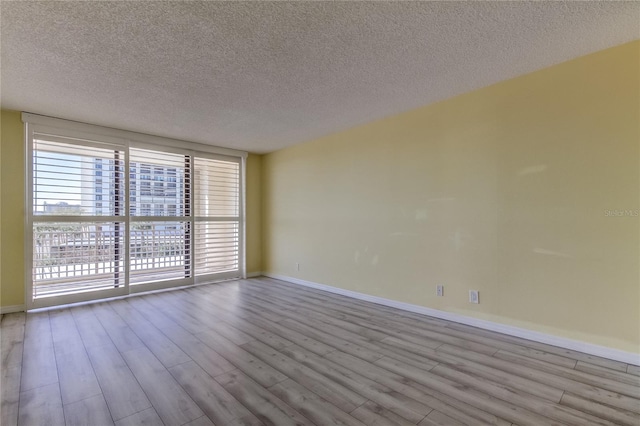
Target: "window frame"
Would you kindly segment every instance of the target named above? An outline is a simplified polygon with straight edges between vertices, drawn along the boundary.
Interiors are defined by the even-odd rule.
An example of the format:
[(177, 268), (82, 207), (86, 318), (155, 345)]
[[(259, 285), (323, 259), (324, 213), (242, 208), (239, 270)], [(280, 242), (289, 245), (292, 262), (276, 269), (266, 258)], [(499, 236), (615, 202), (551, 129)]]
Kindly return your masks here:
[[(98, 126), (28, 113), (22, 113), (25, 130), (26, 165), (25, 198), (25, 301), (27, 310), (66, 304), (122, 296), (146, 291), (208, 283), (237, 278), (246, 278), (246, 244), (245, 185), (247, 152), (241, 151)], [(34, 222), (33, 205), (33, 150), (34, 134), (47, 135), (47, 140), (76, 144), (80, 146), (105, 148), (116, 147), (124, 152), (123, 178), (124, 184), (120, 193), (124, 202), (122, 215), (110, 216), (99, 216), (100, 221), (115, 221), (124, 223), (123, 251), (119, 256), (124, 265), (124, 284), (113, 289), (92, 291), (39, 298), (33, 298), (33, 226)], [(130, 285), (130, 255), (129, 251), (131, 223), (143, 221), (154, 221), (155, 216), (130, 216), (130, 170), (129, 151), (131, 147), (190, 156), (192, 171), (196, 157), (210, 158), (219, 160), (237, 162), (239, 166), (238, 223), (238, 271), (209, 275), (195, 276), (195, 258), (198, 254), (192, 249), (190, 266), (192, 274), (187, 278)], [(191, 233), (195, 232), (197, 218), (191, 204), (189, 215), (182, 218), (190, 223)], [(48, 220), (70, 221), (76, 219), (88, 221), (87, 217), (83, 218), (76, 216), (48, 216)], [(191, 187), (192, 194), (197, 190), (197, 184), (192, 176)], [(166, 215), (157, 218), (166, 222)], [(95, 216), (87, 216), (91, 220), (95, 220)], [(153, 182), (153, 167), (150, 174)], [(196, 240), (192, 233), (191, 242)]]

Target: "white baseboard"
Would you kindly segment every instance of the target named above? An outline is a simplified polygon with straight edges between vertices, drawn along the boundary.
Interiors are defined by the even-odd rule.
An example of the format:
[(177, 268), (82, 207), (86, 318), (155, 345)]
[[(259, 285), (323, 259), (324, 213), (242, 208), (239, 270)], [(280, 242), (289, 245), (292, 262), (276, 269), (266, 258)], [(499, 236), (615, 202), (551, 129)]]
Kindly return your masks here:
[(263, 272), (264, 276), (292, 283), (378, 304), (446, 320), (529, 340), (576, 351), (625, 363), (636, 365), (640, 365), (640, 354), (629, 352), (539, 332), (486, 320), (479, 319), (458, 314), (434, 309), (352, 291), (313, 282), (287, 276)]
[(263, 275), (263, 273), (259, 271), (257, 272), (247, 272), (246, 275), (247, 278), (253, 278), (258, 277)]
[(4, 306), (0, 307), (0, 314), (5, 314), (18, 312), (22, 312), (26, 310), (25, 305), (7, 305), (9, 306)]

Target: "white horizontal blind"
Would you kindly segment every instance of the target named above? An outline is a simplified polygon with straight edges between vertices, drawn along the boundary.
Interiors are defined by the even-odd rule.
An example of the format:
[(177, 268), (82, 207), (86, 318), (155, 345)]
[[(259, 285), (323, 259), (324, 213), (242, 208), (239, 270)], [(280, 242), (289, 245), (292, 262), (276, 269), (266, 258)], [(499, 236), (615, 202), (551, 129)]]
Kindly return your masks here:
[(196, 156), (194, 162), (195, 181), (193, 198), (195, 217), (195, 276), (227, 272), (240, 272), (240, 161), (215, 159)]
[(124, 189), (124, 151), (119, 147), (97, 148), (95, 144), (80, 146), (73, 139), (66, 143), (61, 137), (52, 138), (46, 135), (35, 134), (33, 139), (32, 162), (32, 232), (33, 238), (32, 261), (32, 289), (34, 298), (51, 296), (73, 292), (115, 288), (123, 284), (124, 272), (123, 260), (124, 224), (120, 218), (124, 210), (122, 193)]
[(143, 283), (187, 278), (191, 276), (191, 224), (190, 220), (191, 164), (191, 156), (151, 150), (131, 148), (129, 158), (129, 193), (131, 222), (129, 235), (130, 281), (132, 285)]
[(131, 148), (129, 159), (129, 174), (130, 216), (151, 216), (184, 217), (190, 215), (189, 205), (186, 201), (186, 195), (190, 190), (190, 181), (191, 169), (189, 156), (152, 150)]
[(226, 272), (239, 272), (239, 225), (237, 221), (198, 221), (196, 224), (195, 253), (196, 257), (195, 270), (195, 276)]
[(45, 215), (106, 216), (122, 215), (124, 209), (122, 194), (115, 191), (124, 189), (124, 151), (120, 149), (108, 149), (77, 145), (72, 143), (50, 142), (45, 135), (36, 135), (33, 144), (33, 214), (37, 216)]

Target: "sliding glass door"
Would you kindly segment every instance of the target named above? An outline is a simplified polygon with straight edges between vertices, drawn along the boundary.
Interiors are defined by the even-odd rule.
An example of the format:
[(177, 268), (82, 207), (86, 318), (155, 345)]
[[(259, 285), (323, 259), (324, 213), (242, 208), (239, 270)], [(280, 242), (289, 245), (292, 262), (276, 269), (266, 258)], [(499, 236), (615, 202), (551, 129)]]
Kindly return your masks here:
[(28, 126), (29, 175), (28, 226), (32, 239), (27, 255), (30, 267), (27, 300), (30, 308), (122, 295), (134, 292), (240, 277), (243, 273), (242, 158), (164, 146), (136, 145), (127, 140), (45, 128), (41, 126)]
[(191, 156), (152, 150), (131, 148), (129, 159), (129, 202), (130, 222), (129, 241), (130, 281), (131, 285), (138, 285), (166, 281), (185, 280), (191, 277), (192, 252), (191, 213)]

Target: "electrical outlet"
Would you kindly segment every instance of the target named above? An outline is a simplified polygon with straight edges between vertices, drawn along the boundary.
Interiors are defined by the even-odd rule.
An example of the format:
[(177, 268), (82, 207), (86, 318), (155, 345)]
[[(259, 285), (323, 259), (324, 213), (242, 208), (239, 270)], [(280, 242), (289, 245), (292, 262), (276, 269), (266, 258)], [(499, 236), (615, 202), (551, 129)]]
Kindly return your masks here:
[(437, 285), (437, 293), (436, 293), (438, 297), (442, 297), (443, 295), (443, 285)]
[(479, 304), (479, 291), (475, 290), (469, 290), (469, 301), (470, 303)]

